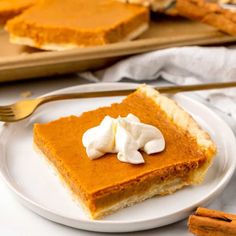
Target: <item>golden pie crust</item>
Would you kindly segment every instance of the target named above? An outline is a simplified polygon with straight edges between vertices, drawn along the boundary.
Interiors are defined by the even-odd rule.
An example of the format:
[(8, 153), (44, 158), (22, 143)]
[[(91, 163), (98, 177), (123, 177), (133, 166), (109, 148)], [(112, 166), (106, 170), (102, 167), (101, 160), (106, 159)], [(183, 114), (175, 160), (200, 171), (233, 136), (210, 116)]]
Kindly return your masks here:
[(10, 34), (10, 39), (12, 43), (24, 44), (42, 49), (55, 50), (62, 50), (71, 48), (103, 45), (132, 39), (138, 36), (148, 28), (149, 16), (149, 11), (144, 7), (124, 4), (115, 0), (71, 0), (66, 2), (63, 0), (44, 0), (35, 5), (19, 16), (8, 22), (7, 29)]
[[(208, 134), (202, 130), (189, 114), (187, 113), (172, 100), (160, 94), (155, 90), (146, 86), (142, 86), (135, 92), (126, 97), (121, 103), (115, 103), (108, 107), (104, 107), (91, 111), (85, 112), (80, 117), (72, 116), (59, 119), (46, 124), (34, 124), (34, 142), (37, 147), (56, 169), (63, 180), (75, 196), (80, 200), (87, 210), (92, 218), (96, 219), (112, 213), (117, 210), (134, 204), (157, 195), (171, 194), (184, 186), (189, 185), (198, 184), (202, 182), (216, 152), (216, 147)], [(163, 134), (166, 142), (166, 149), (161, 153), (149, 155), (142, 153), (145, 160), (145, 164), (134, 165), (121, 162), (116, 158), (116, 154), (107, 154), (103, 157), (95, 160), (90, 160), (87, 156), (86, 151), (82, 144), (82, 137), (85, 131), (92, 127), (98, 125), (105, 116), (109, 115), (115, 118), (119, 116), (125, 116), (130, 113), (136, 115), (143, 122), (158, 127)]]
[(177, 9), (180, 15), (187, 18), (194, 20), (200, 21), (201, 22), (212, 26), (215, 27), (220, 30), (231, 35), (236, 35), (236, 16), (235, 12), (229, 9), (226, 9), (220, 6), (218, 3), (209, 1), (210, 2), (203, 0), (178, 0), (176, 6)]

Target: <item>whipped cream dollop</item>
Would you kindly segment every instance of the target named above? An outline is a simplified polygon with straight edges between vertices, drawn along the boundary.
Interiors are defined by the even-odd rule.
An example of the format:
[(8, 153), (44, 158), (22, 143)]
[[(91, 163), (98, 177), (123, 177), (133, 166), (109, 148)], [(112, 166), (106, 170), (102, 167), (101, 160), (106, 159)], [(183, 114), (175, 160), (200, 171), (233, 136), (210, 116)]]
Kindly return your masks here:
[(132, 114), (128, 114), (127, 117), (123, 117), (113, 118), (109, 116), (106, 116), (99, 125), (88, 130), (84, 134), (82, 140), (83, 145), (86, 149), (87, 154), (90, 159), (96, 159), (102, 156), (107, 153), (118, 153), (117, 157), (120, 161), (129, 163), (134, 164), (139, 164), (144, 163), (143, 155), (138, 150), (142, 150), (148, 154), (158, 153), (164, 150), (165, 146), (165, 141), (163, 136), (160, 130), (154, 126), (142, 123), (140, 121), (136, 116)]

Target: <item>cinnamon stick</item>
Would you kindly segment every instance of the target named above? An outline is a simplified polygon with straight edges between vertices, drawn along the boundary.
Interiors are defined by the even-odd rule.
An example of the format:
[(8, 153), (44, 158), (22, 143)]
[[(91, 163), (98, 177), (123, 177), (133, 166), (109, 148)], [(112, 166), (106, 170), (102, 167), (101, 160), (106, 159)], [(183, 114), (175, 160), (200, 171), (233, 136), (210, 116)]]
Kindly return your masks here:
[(230, 214), (223, 212), (214, 210), (210, 210), (205, 208), (198, 208), (195, 213), (195, 214), (190, 216), (188, 221), (189, 231), (194, 234), (200, 236), (236, 236), (236, 215)]

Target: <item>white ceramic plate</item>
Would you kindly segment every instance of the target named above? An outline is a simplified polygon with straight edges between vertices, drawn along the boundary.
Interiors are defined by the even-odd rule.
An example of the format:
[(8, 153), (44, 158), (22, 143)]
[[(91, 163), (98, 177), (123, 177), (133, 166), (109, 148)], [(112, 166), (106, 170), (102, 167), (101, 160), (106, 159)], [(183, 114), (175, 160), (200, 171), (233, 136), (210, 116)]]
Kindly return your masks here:
[[(101, 220), (90, 220), (84, 213), (79, 205), (73, 201), (67, 189), (62, 185), (60, 181), (43, 159), (33, 150), (32, 129), (34, 122), (47, 122), (60, 117), (72, 114), (79, 115), (81, 112), (89, 110), (115, 102), (121, 101), (122, 97), (87, 99), (63, 101), (51, 103), (43, 106), (30, 118), (21, 122), (5, 126), (0, 136), (0, 172), (10, 188), (24, 205), (40, 215), (51, 220), (59, 223), (77, 228), (94, 231), (107, 232), (123, 232), (143, 230), (170, 224), (186, 217), (198, 206), (202, 206), (206, 205), (220, 194), (230, 179), (235, 169), (236, 157), (235, 159), (236, 148), (234, 135), (228, 125), (214, 113), (206, 107), (198, 102), (184, 95), (177, 95), (173, 98), (182, 105), (181, 106), (194, 116), (201, 126), (209, 132), (216, 143), (218, 148), (218, 154), (214, 161), (213, 167), (211, 167), (203, 184), (199, 186), (187, 187), (169, 196), (157, 197), (152, 198), (134, 206), (121, 210), (116, 213)], [(73, 87), (55, 92), (56, 93), (108, 89), (133, 87), (138, 85), (120, 83), (118, 84), (111, 83), (107, 84), (92, 84)]]

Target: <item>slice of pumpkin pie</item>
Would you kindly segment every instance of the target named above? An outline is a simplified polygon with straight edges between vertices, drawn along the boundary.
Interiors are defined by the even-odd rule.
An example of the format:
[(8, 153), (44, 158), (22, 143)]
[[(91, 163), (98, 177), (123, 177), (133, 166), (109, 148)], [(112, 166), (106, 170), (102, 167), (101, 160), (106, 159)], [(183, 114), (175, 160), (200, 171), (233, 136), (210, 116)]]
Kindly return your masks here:
[(124, 4), (115, 0), (72, 0), (68, 1), (60, 0), (43, 0), (23, 13), (23, 14), (8, 22), (7, 29), (10, 34), (10, 41), (14, 43), (27, 45), (43, 49), (54, 50), (62, 50), (70, 48), (92, 46), (103, 45), (123, 41), (130, 40), (138, 36), (148, 28), (149, 16), (149, 11), (144, 7)]
[(120, 103), (115, 103), (109, 106), (86, 112), (79, 116), (64, 117), (46, 124), (34, 124), (34, 142), (36, 146), (55, 167), (59, 174), (72, 192), (80, 201), (92, 218), (96, 219), (112, 213), (122, 208), (127, 207), (157, 195), (171, 194), (187, 185), (198, 184), (202, 182), (216, 152), (216, 147), (208, 134), (200, 128), (194, 119), (172, 100), (160, 94), (155, 90), (144, 85), (128, 96)]

